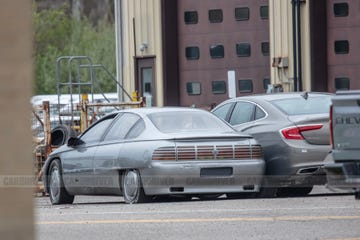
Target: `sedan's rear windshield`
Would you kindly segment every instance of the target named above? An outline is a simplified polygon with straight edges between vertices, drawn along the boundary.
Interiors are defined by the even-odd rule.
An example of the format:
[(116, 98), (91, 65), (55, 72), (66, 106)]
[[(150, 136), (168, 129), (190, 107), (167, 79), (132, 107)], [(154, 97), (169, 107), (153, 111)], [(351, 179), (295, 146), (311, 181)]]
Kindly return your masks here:
[(331, 96), (329, 95), (325, 95), (321, 96), (310, 96), (306, 99), (302, 97), (276, 100), (271, 101), (272, 104), (288, 115), (296, 115), (315, 114), (328, 113), (331, 103)]
[(184, 111), (177, 111), (179, 112), (172, 111), (167, 112), (154, 113), (147, 115), (152, 122), (161, 132), (166, 133), (173, 133), (187, 131), (193, 131), (191, 132), (200, 131), (225, 132), (234, 131), (234, 130), (212, 114), (206, 112)]

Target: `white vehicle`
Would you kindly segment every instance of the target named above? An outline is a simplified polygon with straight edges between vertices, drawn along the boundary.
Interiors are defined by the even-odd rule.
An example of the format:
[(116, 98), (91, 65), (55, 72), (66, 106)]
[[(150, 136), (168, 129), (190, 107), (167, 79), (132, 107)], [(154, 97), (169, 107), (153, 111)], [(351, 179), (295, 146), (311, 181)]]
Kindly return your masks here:
[(332, 98), (332, 106), (330, 112), (331, 127), (330, 127), (332, 143), (332, 151), (326, 159), (325, 169), (327, 173), (327, 179), (329, 188), (336, 189), (342, 189), (353, 190), (355, 193), (355, 198), (360, 200), (360, 91), (342, 91), (337, 93), (335, 97)]

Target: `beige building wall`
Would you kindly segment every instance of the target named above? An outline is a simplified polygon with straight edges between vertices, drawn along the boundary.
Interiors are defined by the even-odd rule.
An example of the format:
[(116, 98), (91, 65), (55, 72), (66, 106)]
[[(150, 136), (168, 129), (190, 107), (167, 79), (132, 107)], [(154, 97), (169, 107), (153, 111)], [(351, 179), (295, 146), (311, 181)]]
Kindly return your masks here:
[[(294, 77), (293, 44), (292, 19), (292, 6), (291, 1), (277, 0), (273, 0), (269, 2), (270, 47), (271, 75), (271, 80), (272, 84), (282, 84), (284, 88), (284, 91), (294, 91)], [(310, 90), (311, 84), (310, 44), (309, 5), (308, 3), (301, 3), (301, 30), (302, 38), (301, 42), (302, 52), (302, 72), (303, 90)]]
[[(156, 100), (158, 106), (163, 106), (163, 84), (162, 53), (161, 10), (161, 4), (160, 0), (123, 0), (123, 31), (124, 61), (123, 65), (124, 85), (125, 89), (129, 92), (135, 91), (135, 59), (138, 58), (154, 56), (156, 60), (155, 65), (155, 78), (157, 91)], [(148, 46), (142, 51), (140, 50), (142, 43)]]
[(32, 183), (34, 173), (32, 170), (33, 165), (31, 139), (30, 119), (31, 115), (29, 99), (30, 99), (32, 86), (32, 40), (33, 36), (32, 25), (32, 0), (23, 1), (1, 0), (0, 17), (0, 79), (1, 83), (0, 88), (0, 107), (1, 111), (0, 124), (0, 220), (0, 240), (6, 240), (11, 239), (22, 240), (20, 239), (29, 240), (34, 239), (33, 234), (33, 194), (34, 190)]

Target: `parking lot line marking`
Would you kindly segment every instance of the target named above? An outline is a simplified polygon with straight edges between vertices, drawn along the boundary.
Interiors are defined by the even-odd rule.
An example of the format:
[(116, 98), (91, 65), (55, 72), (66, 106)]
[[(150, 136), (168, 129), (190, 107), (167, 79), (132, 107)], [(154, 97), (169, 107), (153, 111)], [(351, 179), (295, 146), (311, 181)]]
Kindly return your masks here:
[(90, 220), (68, 221), (40, 221), (35, 223), (38, 225), (65, 225), (98, 224), (116, 224), (139, 223), (192, 223), (196, 222), (200, 223), (205, 222), (262, 222), (269, 221), (273, 222), (278, 221), (306, 221), (329, 220), (355, 220), (360, 219), (360, 216), (281, 216), (279, 217), (252, 217), (230, 218), (200, 218), (166, 219), (129, 219), (99, 220)]
[(359, 238), (343, 238), (329, 239), (325, 239), (328, 240), (360, 240), (360, 236)]

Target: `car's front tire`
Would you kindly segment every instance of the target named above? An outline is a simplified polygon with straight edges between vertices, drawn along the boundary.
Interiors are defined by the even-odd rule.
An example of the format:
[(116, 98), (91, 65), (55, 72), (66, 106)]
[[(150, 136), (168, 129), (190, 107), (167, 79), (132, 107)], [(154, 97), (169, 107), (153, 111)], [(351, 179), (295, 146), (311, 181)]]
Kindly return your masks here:
[(69, 194), (68, 193), (65, 188), (62, 176), (62, 171), (61, 164), (59, 160), (53, 160), (50, 165), (48, 177), (48, 184), (49, 188), (48, 189), (51, 203), (54, 205), (61, 204), (72, 204), (74, 200), (74, 196)]
[(150, 197), (145, 194), (142, 184), (140, 174), (138, 170), (125, 170), (122, 175), (121, 184), (122, 192), (125, 203), (129, 204), (138, 203), (142, 203), (150, 201)]

